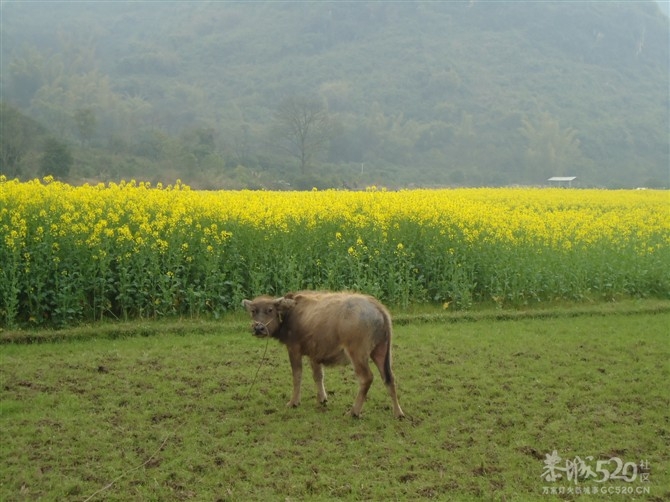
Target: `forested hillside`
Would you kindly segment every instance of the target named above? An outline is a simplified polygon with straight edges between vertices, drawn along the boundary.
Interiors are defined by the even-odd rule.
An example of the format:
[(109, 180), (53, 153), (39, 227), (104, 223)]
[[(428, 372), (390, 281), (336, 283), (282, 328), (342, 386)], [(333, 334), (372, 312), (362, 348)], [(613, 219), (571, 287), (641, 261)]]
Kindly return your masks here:
[(2, 151), (0, 173), (27, 178), (49, 172), (75, 183), (126, 178), (171, 182), (178, 178), (191, 185), (206, 188), (287, 188), (336, 187), (543, 184), (551, 175), (576, 175), (581, 186), (668, 186), (669, 151), (669, 23), (656, 2), (470, 2), (5, 2), (1, 4)]

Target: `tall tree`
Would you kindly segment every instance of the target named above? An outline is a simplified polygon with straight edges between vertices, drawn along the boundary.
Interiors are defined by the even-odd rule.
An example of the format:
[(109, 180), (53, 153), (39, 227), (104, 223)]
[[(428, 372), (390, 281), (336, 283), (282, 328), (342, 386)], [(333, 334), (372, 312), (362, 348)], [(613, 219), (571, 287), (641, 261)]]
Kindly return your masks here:
[(584, 167), (584, 160), (580, 147), (580, 142), (577, 136), (577, 131), (571, 128), (561, 129), (559, 121), (545, 111), (534, 122), (526, 118), (522, 119), (522, 125), (521, 132), (527, 141), (526, 158), (528, 176), (536, 181), (543, 180), (552, 175), (560, 175), (583, 174), (576, 172)]
[(43, 134), (45, 130), (39, 123), (22, 114), (19, 110), (12, 106), (0, 101), (0, 174), (3, 174), (11, 178), (22, 174), (21, 169), (21, 159), (34, 147), (36, 138)]
[(58, 179), (67, 176), (73, 163), (73, 157), (68, 145), (54, 138), (49, 138), (45, 141), (44, 150), (40, 165), (42, 176), (51, 175)]
[(97, 119), (94, 111), (90, 108), (80, 108), (75, 111), (73, 117), (78, 135), (83, 145), (90, 145), (91, 138), (94, 136)]
[(276, 129), (280, 147), (290, 154), (298, 159), (302, 175), (307, 174), (312, 162), (316, 156), (324, 151), (333, 134), (334, 127), (326, 108), (321, 100), (315, 97), (293, 96), (285, 99), (280, 103), (275, 113)]

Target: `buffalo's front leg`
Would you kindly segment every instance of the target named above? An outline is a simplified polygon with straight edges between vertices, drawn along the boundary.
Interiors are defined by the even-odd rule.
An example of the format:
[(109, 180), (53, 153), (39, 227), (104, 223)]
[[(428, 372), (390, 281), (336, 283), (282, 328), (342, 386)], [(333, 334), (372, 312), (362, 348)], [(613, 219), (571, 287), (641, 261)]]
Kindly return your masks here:
[(290, 407), (295, 407), (299, 406), (301, 398), (301, 387), (302, 365), (302, 356), (299, 350), (292, 350), (289, 348), (288, 352), (292, 371), (293, 385), (293, 391), (291, 400), (286, 405)]
[(324, 370), (322, 364), (310, 359), (314, 381), (316, 385), (317, 389), (317, 396), (319, 403), (324, 404), (327, 402), (327, 395), (324, 384)]

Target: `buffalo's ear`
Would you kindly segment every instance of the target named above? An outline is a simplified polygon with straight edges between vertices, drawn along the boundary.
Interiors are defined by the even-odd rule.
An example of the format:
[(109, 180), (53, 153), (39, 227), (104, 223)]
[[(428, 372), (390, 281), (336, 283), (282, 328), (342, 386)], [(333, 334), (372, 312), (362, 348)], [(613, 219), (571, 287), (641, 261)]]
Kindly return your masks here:
[(290, 298), (283, 297), (276, 299), (274, 303), (276, 307), (280, 312), (286, 312), (290, 310), (295, 304), (295, 300), (294, 300)]
[(250, 310), (250, 306), (252, 302), (250, 300), (244, 299), (242, 301), (242, 305), (246, 310)]

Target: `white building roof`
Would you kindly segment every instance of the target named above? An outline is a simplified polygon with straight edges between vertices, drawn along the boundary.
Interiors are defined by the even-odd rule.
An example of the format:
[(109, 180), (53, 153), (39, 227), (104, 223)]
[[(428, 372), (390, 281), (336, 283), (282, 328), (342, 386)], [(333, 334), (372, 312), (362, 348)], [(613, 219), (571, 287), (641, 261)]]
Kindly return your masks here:
[(561, 177), (562, 176), (556, 176), (548, 179), (548, 181), (563, 182), (567, 182), (576, 180), (576, 176)]

